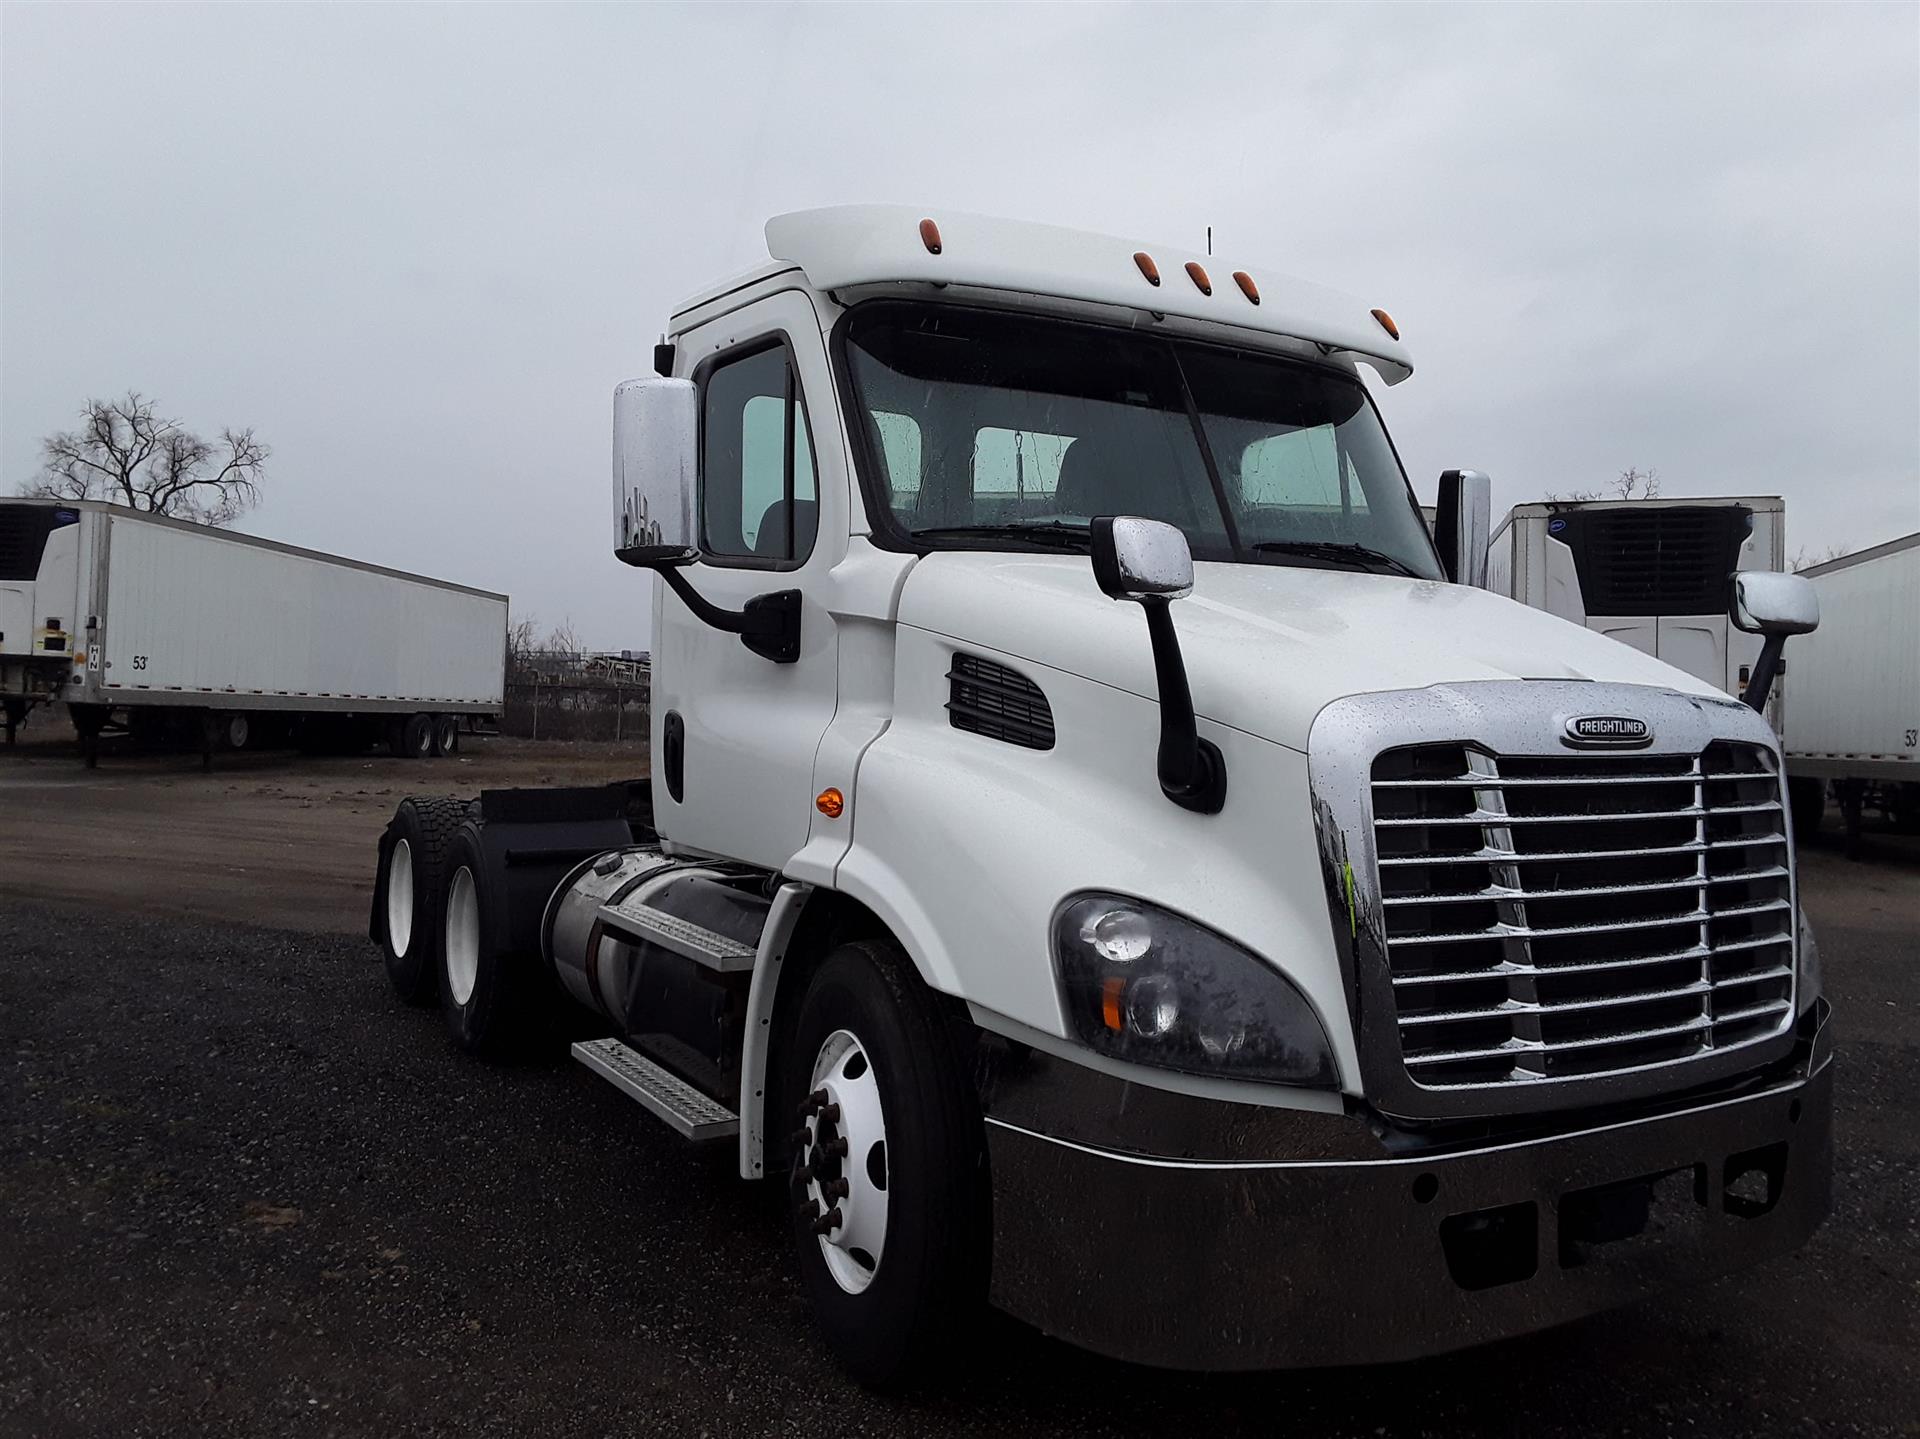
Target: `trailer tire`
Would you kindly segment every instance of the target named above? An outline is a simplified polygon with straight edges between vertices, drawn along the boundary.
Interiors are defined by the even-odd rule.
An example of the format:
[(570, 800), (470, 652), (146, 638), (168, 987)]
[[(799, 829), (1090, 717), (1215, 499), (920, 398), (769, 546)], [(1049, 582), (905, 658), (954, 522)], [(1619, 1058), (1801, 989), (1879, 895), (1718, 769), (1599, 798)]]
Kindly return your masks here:
[(477, 824), (468, 821), (457, 829), (448, 850), (439, 979), (442, 1008), (449, 1033), (458, 1047), (469, 1053), (496, 1056), (514, 1051), (537, 1033), (546, 1011), (536, 984), (533, 959), (507, 948), (499, 919), (502, 897), (489, 892), (492, 882)]
[(459, 724), (457, 716), (444, 714), (432, 716), (432, 754), (437, 757), (455, 755), (459, 750)]
[(409, 798), (399, 804), (382, 840), (376, 886), (374, 926), (392, 988), (408, 1004), (432, 1004), (438, 996), (447, 853), (454, 833), (469, 814), (468, 803), (449, 797)]
[(422, 759), (432, 756), (433, 748), (433, 725), (431, 716), (424, 714), (414, 714), (395, 720), (390, 744), (398, 743), (393, 753), (399, 758)]
[(1796, 777), (1788, 779), (1788, 798), (1791, 812), (1794, 837), (1797, 844), (1804, 846), (1814, 843), (1819, 833), (1826, 805), (1826, 781), (1816, 777)]
[(253, 737), (250, 717), (244, 712), (235, 711), (227, 714), (220, 720), (218, 734), (222, 749), (241, 752), (247, 748)]
[[(890, 941), (856, 941), (837, 947), (811, 975), (782, 1042), (769, 1130), (777, 1132), (798, 1121), (804, 1126), (787, 1141), (794, 1240), (804, 1287), (836, 1358), (861, 1383), (882, 1389), (910, 1383), (950, 1369), (985, 1308), (990, 1242), (986, 1152), (978, 1104), (961, 1055), (962, 1027), (920, 980), (906, 956)], [(865, 1264), (851, 1248), (832, 1256), (810, 1208), (823, 1198), (820, 1163), (854, 1185), (844, 1220), (851, 1239), (861, 1203), (881, 1190), (883, 1248)], [(882, 1117), (878, 1141), (855, 1131), (873, 1128), (872, 1105), (850, 1088), (846, 1108), (838, 1116), (818, 1106), (823, 1062), (832, 1079), (858, 1081), (846, 1044), (852, 1039)], [(843, 1162), (827, 1151), (837, 1142), (849, 1151)], [(874, 1233), (870, 1215), (859, 1228)], [(823, 1140), (823, 1121), (836, 1131)]]

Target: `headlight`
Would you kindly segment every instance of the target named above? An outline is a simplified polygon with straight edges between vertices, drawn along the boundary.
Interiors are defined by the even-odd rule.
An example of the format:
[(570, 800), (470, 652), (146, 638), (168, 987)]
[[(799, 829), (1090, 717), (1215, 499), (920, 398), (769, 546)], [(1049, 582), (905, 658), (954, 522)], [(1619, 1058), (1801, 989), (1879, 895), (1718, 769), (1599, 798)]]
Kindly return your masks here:
[(1326, 1089), (1338, 1088), (1336, 1070), (1322, 1024), (1296, 986), (1255, 955), (1178, 915), (1119, 896), (1092, 893), (1069, 901), (1057, 914), (1052, 937), (1055, 962), (1068, 1022), (1082, 1043), (1114, 1058), (1192, 1073), (1274, 1081)]

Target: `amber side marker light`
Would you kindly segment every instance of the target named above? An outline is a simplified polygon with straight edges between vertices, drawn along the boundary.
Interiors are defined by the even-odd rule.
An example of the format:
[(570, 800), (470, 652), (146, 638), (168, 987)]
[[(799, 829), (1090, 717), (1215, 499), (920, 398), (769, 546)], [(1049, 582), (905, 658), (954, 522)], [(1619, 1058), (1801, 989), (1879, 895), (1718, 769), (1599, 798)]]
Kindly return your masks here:
[(1106, 1028), (1118, 1034), (1123, 1028), (1122, 998), (1126, 981), (1119, 977), (1109, 977), (1102, 982), (1102, 1019)]
[(919, 222), (919, 234), (928, 252), (934, 255), (942, 254), (942, 242), (940, 232), (935, 222), (930, 217)]
[(1203, 267), (1196, 262), (1188, 262), (1184, 268), (1190, 278), (1203, 295), (1211, 296), (1212, 292), (1212, 286), (1209, 278)]
[(1235, 271), (1232, 277), (1238, 287), (1248, 300), (1255, 305), (1260, 305), (1260, 296), (1254, 281), (1248, 273), (1243, 271)]
[(831, 819), (837, 819), (843, 814), (845, 805), (844, 794), (837, 788), (829, 787), (821, 792), (816, 798), (816, 807), (820, 813)]
[(1150, 284), (1157, 287), (1162, 283), (1157, 266), (1150, 255), (1145, 252), (1136, 252), (1133, 258), (1140, 272)]
[(1390, 336), (1397, 341), (1400, 337), (1400, 331), (1390, 315), (1382, 309), (1375, 309), (1371, 311), (1373, 317)]

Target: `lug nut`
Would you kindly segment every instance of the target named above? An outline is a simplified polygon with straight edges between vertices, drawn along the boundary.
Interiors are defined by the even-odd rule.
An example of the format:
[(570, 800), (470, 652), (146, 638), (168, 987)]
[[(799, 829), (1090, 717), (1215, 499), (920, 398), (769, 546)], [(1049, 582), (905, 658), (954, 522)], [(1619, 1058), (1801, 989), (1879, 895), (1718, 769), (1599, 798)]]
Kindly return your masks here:
[(813, 1233), (817, 1235), (825, 1235), (829, 1233), (842, 1222), (841, 1211), (837, 1207), (828, 1211), (825, 1215), (813, 1220), (811, 1227)]
[(822, 1192), (830, 1200), (850, 1197), (850, 1182), (844, 1178), (834, 1178), (825, 1181), (822, 1185)]
[(826, 1092), (824, 1089), (817, 1092), (820, 1096), (824, 1105), (819, 1115), (824, 1122), (837, 1123), (841, 1117), (841, 1109), (837, 1103), (825, 1103)]
[(848, 1141), (842, 1137), (834, 1139), (824, 1146), (829, 1155), (840, 1158), (847, 1158), (850, 1152)]

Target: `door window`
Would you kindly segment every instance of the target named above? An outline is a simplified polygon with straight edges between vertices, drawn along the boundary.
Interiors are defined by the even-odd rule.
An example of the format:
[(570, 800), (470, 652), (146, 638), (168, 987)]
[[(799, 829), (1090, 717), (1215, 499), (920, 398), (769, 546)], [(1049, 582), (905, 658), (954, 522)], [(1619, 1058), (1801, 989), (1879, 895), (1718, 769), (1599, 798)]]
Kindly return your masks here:
[(703, 388), (701, 481), (703, 550), (714, 557), (775, 563), (798, 563), (811, 553), (817, 527), (817, 488), (804, 402), (787, 348), (777, 345), (718, 365), (707, 374)]

